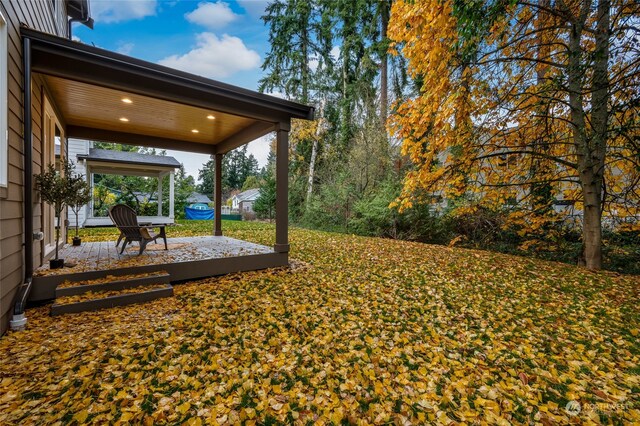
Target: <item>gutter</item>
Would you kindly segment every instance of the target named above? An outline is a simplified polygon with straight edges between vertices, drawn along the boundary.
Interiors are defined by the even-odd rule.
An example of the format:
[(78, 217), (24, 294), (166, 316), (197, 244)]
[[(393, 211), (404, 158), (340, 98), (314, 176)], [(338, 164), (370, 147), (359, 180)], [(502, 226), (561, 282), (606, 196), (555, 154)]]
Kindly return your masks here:
[(91, 29), (93, 29), (93, 26), (94, 22), (92, 18), (88, 16), (87, 17), (83, 19), (77, 18), (70, 18), (68, 21), (68, 39), (72, 41), (72, 26), (73, 22), (77, 22), (81, 23), (85, 25)]
[(32, 134), (31, 93), (31, 39), (23, 38), (23, 117), (24, 165), (24, 198), (23, 202), (24, 208), (24, 262), (25, 276), (24, 281), (19, 290), (14, 307), (13, 316), (10, 324), (11, 330), (24, 330), (27, 320), (24, 313), (28, 297), (32, 286), (33, 270), (33, 241), (34, 237), (33, 228), (33, 170), (32, 155), (33, 151)]

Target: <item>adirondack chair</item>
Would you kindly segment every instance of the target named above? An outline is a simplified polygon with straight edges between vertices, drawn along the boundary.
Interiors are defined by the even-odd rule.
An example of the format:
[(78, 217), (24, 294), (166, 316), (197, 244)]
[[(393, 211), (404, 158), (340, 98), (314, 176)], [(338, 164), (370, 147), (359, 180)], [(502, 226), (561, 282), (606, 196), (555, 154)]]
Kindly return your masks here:
[(159, 238), (164, 239), (165, 251), (168, 247), (164, 227), (161, 227), (161, 232), (157, 234), (153, 232), (153, 227), (141, 226), (138, 221), (136, 212), (131, 208), (121, 203), (110, 208), (108, 214), (114, 224), (120, 231), (120, 235), (116, 244), (116, 248), (124, 238), (120, 254), (123, 253), (127, 245), (134, 241), (140, 242), (140, 249), (138, 255), (142, 254), (149, 242), (155, 242)]

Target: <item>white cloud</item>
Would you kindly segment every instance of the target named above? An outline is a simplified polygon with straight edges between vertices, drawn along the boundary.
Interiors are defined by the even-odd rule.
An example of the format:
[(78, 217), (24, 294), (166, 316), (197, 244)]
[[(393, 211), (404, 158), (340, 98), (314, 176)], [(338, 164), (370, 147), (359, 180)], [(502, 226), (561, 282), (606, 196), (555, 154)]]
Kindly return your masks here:
[(122, 0), (118, 1), (100, 0), (91, 0), (91, 15), (97, 23), (112, 23), (131, 20), (141, 19), (148, 16), (152, 16), (156, 14), (158, 4), (156, 0)]
[(330, 54), (334, 60), (334, 61), (338, 61), (340, 57), (341, 51), (341, 50), (340, 46), (335, 46), (331, 49)]
[(116, 52), (125, 55), (130, 55), (133, 50), (134, 46), (135, 46), (134, 43), (129, 42), (127, 43), (120, 43), (120, 44), (116, 50)]
[(206, 32), (197, 35), (197, 46), (190, 51), (182, 55), (172, 55), (159, 61), (159, 64), (214, 79), (227, 77), (239, 71), (254, 69), (260, 65), (261, 59), (258, 53), (246, 47), (240, 38), (225, 34), (220, 38), (212, 33)]
[(237, 3), (246, 11), (252, 16), (258, 18), (265, 14), (265, 10), (269, 2), (270, 1), (264, 0), (237, 0)]
[(196, 153), (172, 150), (167, 150), (167, 155), (171, 156), (175, 158), (181, 163), (183, 164), (186, 174), (193, 176), (196, 181), (198, 181), (199, 170), (202, 169), (204, 164), (210, 159), (210, 155)]
[(271, 133), (261, 137), (249, 143), (247, 147), (247, 155), (253, 154), (257, 161), (260, 167), (266, 166), (270, 150), (271, 142), (275, 134)]
[(220, 1), (215, 3), (209, 2), (203, 2), (199, 3), (197, 8), (191, 12), (185, 14), (185, 18), (190, 22), (200, 25), (209, 29), (219, 29), (236, 20), (239, 16), (232, 11), (228, 3)]
[(264, 94), (272, 96), (283, 99), (287, 99), (287, 98), (283, 92), (277, 91), (267, 91), (269, 92), (264, 92)]
[[(337, 62), (339, 59), (341, 50), (339, 46), (335, 46), (331, 49), (330, 54), (331, 58), (332, 56), (333, 61)], [(315, 57), (309, 60), (309, 66), (311, 70), (315, 72), (317, 69), (319, 65), (319, 59)]]

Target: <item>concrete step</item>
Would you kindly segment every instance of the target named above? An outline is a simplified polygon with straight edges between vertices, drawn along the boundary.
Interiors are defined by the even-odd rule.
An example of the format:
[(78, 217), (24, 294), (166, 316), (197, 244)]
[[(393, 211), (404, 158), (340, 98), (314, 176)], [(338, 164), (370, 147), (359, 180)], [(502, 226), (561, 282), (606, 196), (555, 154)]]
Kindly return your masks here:
[(56, 298), (67, 296), (72, 296), (82, 294), (88, 292), (95, 292), (113, 290), (122, 290), (150, 284), (158, 284), (169, 283), (171, 276), (165, 272), (154, 272), (150, 273), (129, 276), (117, 276), (105, 275), (105, 277), (89, 281), (71, 282), (65, 282), (57, 287), (55, 293)]
[(51, 315), (57, 315), (90, 311), (147, 302), (161, 298), (173, 296), (173, 288), (171, 284), (165, 283), (155, 284), (140, 285), (128, 288), (116, 290), (111, 289), (85, 293), (57, 298), (51, 308)]

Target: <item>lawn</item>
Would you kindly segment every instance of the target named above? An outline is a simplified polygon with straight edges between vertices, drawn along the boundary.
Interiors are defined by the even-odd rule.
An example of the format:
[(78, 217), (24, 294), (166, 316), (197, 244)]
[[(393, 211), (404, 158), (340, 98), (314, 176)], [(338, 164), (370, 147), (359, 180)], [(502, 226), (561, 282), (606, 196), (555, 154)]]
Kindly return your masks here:
[[(51, 318), (47, 306), (28, 309), (28, 330), (0, 338), (0, 424), (72, 422), (114, 423), (261, 424), (295, 423), (346, 424), (495, 423), (499, 424), (640, 423), (640, 277), (590, 272), (563, 264), (464, 249), (295, 229), (291, 230), (293, 269), (264, 271), (207, 279), (175, 286), (175, 297), (143, 305)], [(274, 230), (270, 224), (225, 222), (226, 235), (272, 245)], [(211, 224), (196, 223), (172, 229), (175, 234), (192, 235), (209, 231)], [(112, 238), (113, 230), (85, 234), (83, 239)]]

